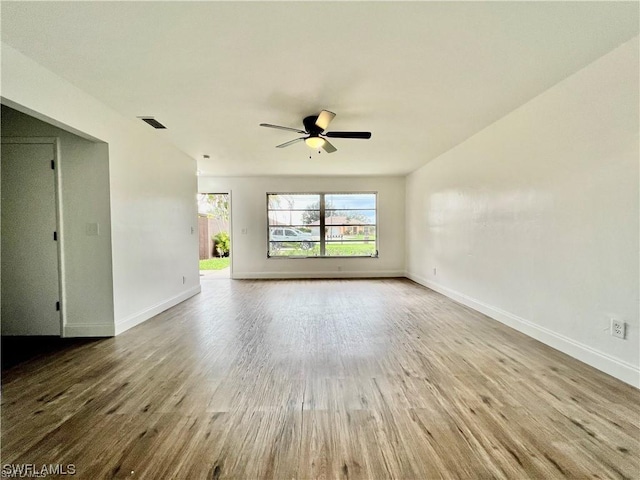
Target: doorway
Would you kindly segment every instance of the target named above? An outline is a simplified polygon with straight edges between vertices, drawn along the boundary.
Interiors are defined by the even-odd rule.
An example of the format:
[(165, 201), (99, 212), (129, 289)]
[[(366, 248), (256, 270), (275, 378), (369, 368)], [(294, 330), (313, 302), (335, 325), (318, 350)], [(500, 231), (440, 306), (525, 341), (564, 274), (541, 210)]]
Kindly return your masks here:
[(231, 278), (231, 256), (230, 199), (228, 193), (198, 193), (199, 260), (200, 276), (208, 279), (213, 278)]
[(57, 192), (56, 169), (56, 144), (54, 139), (15, 139), (3, 138), (1, 144), (1, 173), (2, 273), (1, 298), (2, 320), (2, 335), (61, 336), (60, 288), (59, 267)]

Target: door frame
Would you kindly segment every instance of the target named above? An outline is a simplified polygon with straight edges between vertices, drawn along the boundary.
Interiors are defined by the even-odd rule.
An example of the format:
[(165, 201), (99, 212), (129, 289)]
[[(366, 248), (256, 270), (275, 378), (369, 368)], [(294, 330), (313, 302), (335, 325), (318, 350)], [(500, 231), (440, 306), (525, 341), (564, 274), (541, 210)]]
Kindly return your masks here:
[(65, 275), (63, 258), (64, 256), (64, 250), (63, 246), (65, 237), (62, 224), (63, 214), (62, 210), (61, 187), (62, 183), (60, 163), (61, 158), (60, 149), (60, 142), (58, 137), (8, 137), (2, 136), (0, 139), (0, 144), (42, 144), (53, 145), (54, 177), (54, 188), (56, 220), (57, 242), (58, 282), (58, 293), (60, 304), (59, 319), (60, 317), (60, 337), (64, 337), (64, 330), (66, 314), (66, 290), (64, 281)]
[(233, 271), (234, 260), (233, 245), (234, 241), (233, 220), (232, 197), (232, 193), (230, 189), (226, 193), (228, 196), (229, 220), (230, 244), (230, 267), (229, 265), (230, 270), (229, 275), (230, 273), (230, 279), (234, 279), (234, 269)]

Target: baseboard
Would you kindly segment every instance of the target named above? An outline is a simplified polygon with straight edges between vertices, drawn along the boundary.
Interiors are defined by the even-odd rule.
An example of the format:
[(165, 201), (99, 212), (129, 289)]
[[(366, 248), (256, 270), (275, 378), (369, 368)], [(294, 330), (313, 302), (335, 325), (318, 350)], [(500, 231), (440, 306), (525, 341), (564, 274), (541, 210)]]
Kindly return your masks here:
[(174, 297), (126, 318), (120, 321), (115, 323), (115, 335), (118, 335), (135, 326), (174, 306), (191, 297), (201, 292), (201, 286), (198, 285)]
[(114, 326), (113, 322), (106, 324), (76, 324), (63, 326), (63, 330), (62, 337), (66, 338), (81, 337), (111, 337), (115, 335)]
[(331, 279), (354, 278), (381, 278), (404, 277), (405, 271), (397, 271), (373, 271), (369, 272), (357, 271), (343, 271), (297, 272), (242, 272), (233, 274), (233, 279)]
[(461, 293), (443, 286), (410, 272), (406, 272), (405, 276), (414, 281), (446, 296), (483, 314), (523, 333), (541, 342), (637, 388), (640, 388), (640, 368), (583, 344), (572, 339), (540, 326), (530, 321), (495, 307), (488, 305)]

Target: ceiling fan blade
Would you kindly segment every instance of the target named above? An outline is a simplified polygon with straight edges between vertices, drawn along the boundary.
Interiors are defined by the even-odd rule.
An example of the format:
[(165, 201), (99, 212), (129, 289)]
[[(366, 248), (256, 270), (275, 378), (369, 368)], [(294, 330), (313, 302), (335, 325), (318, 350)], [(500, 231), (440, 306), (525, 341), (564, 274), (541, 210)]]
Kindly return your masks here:
[(355, 132), (339, 131), (334, 132), (327, 132), (324, 134), (326, 137), (337, 138), (342, 138), (363, 139), (371, 139), (371, 132)]
[[(304, 140), (304, 137), (302, 137), (284, 143), (276, 146), (276, 148), (283, 148), (288, 146), (299, 142)], [(306, 132), (301, 132), (304, 133)]]
[(325, 110), (323, 110), (319, 115), (315, 123), (318, 127), (322, 129), (323, 131), (327, 129), (329, 124), (333, 119), (336, 115), (335, 113)]
[(328, 153), (332, 153), (338, 150), (329, 142), (325, 139), (324, 143), (322, 146), (323, 149)]
[(301, 134), (305, 134), (308, 132), (299, 129), (288, 127), (276, 125), (271, 124), (261, 123), (260, 126), (265, 127), (278, 129), (297, 132), (297, 133)]

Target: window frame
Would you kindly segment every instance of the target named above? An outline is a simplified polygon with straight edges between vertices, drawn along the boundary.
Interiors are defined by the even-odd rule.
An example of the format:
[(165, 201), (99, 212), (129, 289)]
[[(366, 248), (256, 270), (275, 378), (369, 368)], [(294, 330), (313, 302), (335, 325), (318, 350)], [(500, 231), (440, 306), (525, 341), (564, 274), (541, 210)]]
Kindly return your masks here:
[[(329, 258), (340, 259), (357, 258), (361, 259), (366, 258), (379, 258), (378, 231), (378, 191), (306, 191), (302, 192), (266, 192), (266, 211), (267, 259), (299, 259), (320, 258), (325, 259)], [(367, 255), (326, 255), (326, 206), (325, 197), (328, 195), (374, 195), (374, 224), (366, 224), (366, 228), (375, 227), (374, 253)], [(272, 211), (296, 211), (296, 209), (278, 210), (269, 208), (269, 197), (273, 195), (317, 195), (319, 198), (319, 241), (320, 251), (319, 255), (271, 255), (271, 249), (270, 230), (274, 228), (281, 228), (283, 231), (287, 228), (297, 228), (297, 226), (287, 225), (270, 225), (270, 218), (269, 213)], [(352, 239), (345, 242), (356, 243)], [(352, 210), (350, 209), (331, 209), (334, 210)]]

